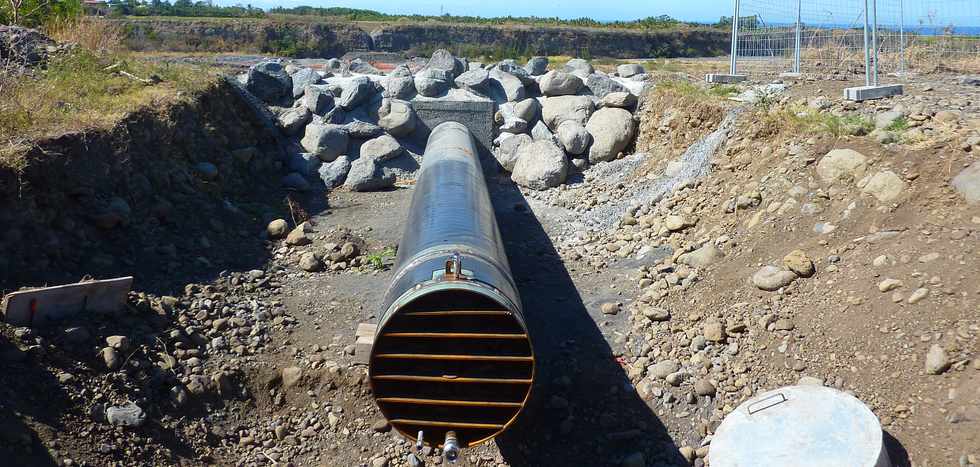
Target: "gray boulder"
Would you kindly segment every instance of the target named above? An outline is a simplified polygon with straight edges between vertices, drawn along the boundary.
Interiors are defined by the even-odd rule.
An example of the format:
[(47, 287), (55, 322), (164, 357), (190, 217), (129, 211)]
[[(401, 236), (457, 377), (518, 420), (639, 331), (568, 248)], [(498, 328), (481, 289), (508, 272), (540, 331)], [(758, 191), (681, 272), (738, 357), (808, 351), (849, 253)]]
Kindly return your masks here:
[(282, 65), (277, 62), (268, 61), (259, 63), (251, 67), (248, 72), (245, 84), (246, 89), (260, 99), (268, 103), (274, 103), (287, 96), (292, 96), (292, 79), (286, 72)]
[(376, 84), (367, 77), (361, 76), (353, 79), (343, 85), (342, 93), (336, 103), (338, 107), (347, 110), (352, 109), (369, 98), (378, 91)]
[(530, 123), (535, 121), (538, 117), (540, 113), (540, 105), (537, 99), (532, 98), (528, 98), (513, 104), (514, 113), (517, 118), (520, 118)]
[(325, 115), (334, 108), (334, 97), (330, 90), (327, 86), (319, 85), (309, 85), (303, 94), (302, 101), (303, 106), (310, 110), (313, 114), (321, 116)]
[(339, 155), (344, 154), (347, 150), (349, 139), (348, 133), (339, 125), (315, 122), (306, 126), (304, 137), (300, 141), (301, 146), (308, 152), (314, 154), (323, 161), (330, 162), (336, 159)]
[(584, 126), (589, 119), (595, 109), (593, 100), (587, 96), (557, 96), (544, 99), (542, 106), (542, 119), (551, 131), (557, 130), (558, 125), (567, 120), (571, 120)]
[(589, 75), (585, 80), (585, 87), (589, 89), (593, 95), (599, 98), (604, 98), (607, 94), (615, 92), (628, 92), (627, 88), (618, 82), (609, 77), (604, 74), (595, 73)]
[(308, 68), (303, 68), (291, 75), (292, 83), (292, 94), (293, 98), (298, 98), (304, 95), (307, 86), (317, 84), (321, 81), (321, 77), (315, 70)]
[(630, 142), (634, 136), (635, 126), (632, 116), (628, 111), (617, 108), (602, 108), (594, 113), (589, 119), (586, 128), (594, 139), (589, 151), (589, 162), (593, 164), (599, 162), (613, 160)]
[(386, 173), (374, 158), (361, 157), (353, 161), (345, 181), (344, 186), (354, 192), (377, 191), (394, 186), (396, 176), (392, 173)]
[(369, 63), (359, 58), (356, 58), (350, 62), (348, 69), (350, 72), (355, 73), (371, 75), (383, 75), (383, 73), (375, 67)]
[(601, 107), (632, 108), (636, 106), (637, 102), (637, 97), (629, 92), (610, 92), (600, 99), (599, 106)]
[(360, 147), (360, 158), (370, 158), (380, 162), (392, 159), (402, 154), (404, 150), (397, 140), (390, 135), (386, 134), (364, 142)]
[(351, 162), (348, 156), (344, 155), (339, 157), (332, 162), (322, 164), (318, 169), (318, 173), (320, 178), (324, 183), (327, 189), (329, 190), (342, 185), (346, 179), (347, 175), (351, 168)]
[(406, 76), (398, 75), (389, 75), (381, 82), (384, 89), (384, 97), (407, 100), (415, 96), (416, 92), (414, 79), (410, 74)]
[(428, 62), (427, 68), (436, 69), (445, 71), (448, 76), (448, 81), (450, 81), (457, 76), (462, 73), (465, 69), (462, 62), (445, 49), (438, 49), (433, 53)]
[(316, 175), (318, 170), (321, 166), (322, 162), (316, 155), (309, 153), (291, 153), (287, 159), (287, 166), (290, 171), (298, 173), (305, 177), (312, 177)]
[(385, 99), (379, 109), (379, 119), (378, 123), (382, 128), (395, 137), (402, 137), (411, 134), (414, 130), (416, 126), (416, 115), (414, 109), (406, 102), (398, 100), (389, 99)]
[(525, 134), (518, 134), (502, 139), (493, 154), (495, 158), (505, 171), (512, 172), (519, 156), (519, 149), (523, 146), (529, 144), (533, 141), (529, 135)]
[(535, 56), (530, 58), (524, 68), (530, 76), (539, 76), (547, 73), (547, 69), (549, 62), (548, 57), (539, 56)]
[(975, 86), (980, 86), (980, 76), (965, 76), (960, 79), (960, 84), (964, 85)]
[(466, 71), (455, 78), (455, 83), (458, 88), (467, 90), (479, 94), (484, 95), (488, 93), (489, 73), (487, 70), (481, 69), (476, 69), (474, 70)]
[(414, 85), (418, 94), (427, 97), (437, 97), (446, 94), (450, 87), (452, 78), (450, 72), (437, 68), (426, 68), (414, 76)]
[(542, 76), (539, 82), (540, 92), (546, 96), (554, 96), (571, 95), (576, 94), (583, 84), (582, 79), (573, 74), (557, 70), (553, 70)]
[(548, 141), (554, 144), (560, 144), (557, 139), (557, 138), (542, 120), (538, 120), (532, 127), (530, 134), (533, 140), (538, 141)]
[(284, 134), (291, 136), (298, 134), (303, 131), (304, 127), (309, 123), (312, 117), (312, 113), (304, 106), (299, 106), (287, 110), (278, 115), (277, 120), (279, 126)]
[(537, 86), (537, 80), (528, 73), (526, 69), (511, 62), (504, 61), (504, 62), (499, 63), (495, 69), (511, 74), (518, 78), (525, 87), (526, 88), (533, 86)]
[(511, 179), (519, 185), (536, 190), (543, 190), (558, 186), (566, 180), (569, 170), (569, 163), (564, 152), (552, 142), (546, 141), (532, 141), (531, 143), (522, 145), (518, 150), (518, 157), (513, 169)]
[(522, 119), (515, 117), (507, 117), (509, 118), (504, 118), (503, 122), (498, 129), (502, 132), (517, 134), (519, 133), (523, 133), (527, 130), (528, 126), (528, 122)]
[(561, 123), (557, 129), (557, 138), (567, 153), (574, 155), (579, 155), (585, 152), (592, 140), (591, 136), (584, 126), (574, 121), (569, 120)]
[(331, 58), (325, 61), (325, 68), (330, 71), (334, 73), (341, 72), (343, 69), (343, 62), (339, 59), (335, 58)]
[(975, 204), (980, 203), (980, 162), (974, 162), (953, 178), (951, 184), (958, 193), (965, 198), (968, 204)]
[(377, 137), (384, 134), (384, 129), (375, 123), (354, 118), (352, 118), (343, 125), (344, 130), (345, 130), (350, 138), (361, 139), (368, 139)]
[(574, 74), (582, 78), (583, 78), (595, 72), (595, 70), (589, 62), (583, 59), (576, 58), (568, 61), (563, 67), (563, 71)]
[(620, 77), (627, 78), (633, 77), (633, 76), (645, 73), (645, 69), (641, 65), (637, 64), (622, 64), (617, 67), (617, 73)]
[(490, 72), (489, 76), (491, 81), (491, 93), (493, 98), (499, 102), (509, 102), (520, 101), (526, 97), (526, 91), (522, 81), (512, 74), (499, 69), (495, 69)]

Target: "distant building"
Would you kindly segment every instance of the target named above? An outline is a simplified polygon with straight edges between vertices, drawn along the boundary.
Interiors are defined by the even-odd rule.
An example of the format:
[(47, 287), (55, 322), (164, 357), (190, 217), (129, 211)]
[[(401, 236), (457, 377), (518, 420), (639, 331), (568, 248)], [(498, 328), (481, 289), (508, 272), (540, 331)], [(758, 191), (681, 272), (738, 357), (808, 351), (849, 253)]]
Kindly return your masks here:
[(82, 0), (83, 13), (90, 16), (107, 16), (109, 13), (109, 5), (107, 1), (103, 0)]

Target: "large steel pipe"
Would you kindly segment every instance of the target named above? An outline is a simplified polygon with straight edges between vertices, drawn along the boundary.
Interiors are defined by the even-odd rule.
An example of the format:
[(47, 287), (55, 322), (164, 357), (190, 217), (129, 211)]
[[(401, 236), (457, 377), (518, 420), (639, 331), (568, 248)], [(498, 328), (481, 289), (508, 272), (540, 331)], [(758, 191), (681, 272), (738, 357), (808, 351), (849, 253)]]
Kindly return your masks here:
[(441, 448), (447, 436), (454, 436), (462, 448), (489, 440), (511, 426), (528, 400), (535, 372), (535, 362), (516, 287), (511, 274), (472, 136), (463, 124), (448, 121), (434, 128), (428, 140), (398, 253), (393, 279), (382, 304), (369, 367), (372, 392), (381, 411), (399, 433), (415, 441), (420, 431), (424, 442)]

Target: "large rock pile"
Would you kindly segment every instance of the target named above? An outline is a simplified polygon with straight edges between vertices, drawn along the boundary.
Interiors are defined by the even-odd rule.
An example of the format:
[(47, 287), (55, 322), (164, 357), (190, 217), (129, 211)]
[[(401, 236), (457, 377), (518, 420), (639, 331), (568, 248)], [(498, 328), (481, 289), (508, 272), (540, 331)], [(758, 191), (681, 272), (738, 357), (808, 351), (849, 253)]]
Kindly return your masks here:
[(547, 57), (535, 57), (523, 66), (510, 59), (494, 64), (471, 63), (440, 49), (428, 61), (410, 60), (386, 75), (366, 63), (352, 63), (346, 68), (334, 59), (324, 71), (299, 67), (276, 60), (260, 62), (239, 78), (245, 88), (268, 105), (290, 147), (284, 166), (289, 170), (282, 183), (294, 190), (308, 190), (321, 185), (331, 190), (342, 185), (353, 191), (371, 191), (393, 187), (396, 178), (417, 168), (419, 155), (405, 150), (403, 143), (414, 134), (417, 118), (412, 103), (417, 100), (492, 100), (496, 105), (494, 155), (504, 171), (513, 172), (512, 179), (524, 187), (541, 190), (561, 185), (571, 171), (616, 158), (631, 145), (637, 127), (632, 114), (648, 79), (639, 65), (624, 65), (611, 75), (596, 70), (585, 60), (573, 59), (561, 68), (549, 70)]

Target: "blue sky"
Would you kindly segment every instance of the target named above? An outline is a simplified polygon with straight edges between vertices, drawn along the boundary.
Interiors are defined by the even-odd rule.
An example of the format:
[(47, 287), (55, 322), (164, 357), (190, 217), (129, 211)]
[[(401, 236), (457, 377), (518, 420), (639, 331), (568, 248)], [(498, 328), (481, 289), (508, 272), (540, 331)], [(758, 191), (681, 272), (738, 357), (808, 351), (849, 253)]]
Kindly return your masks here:
[[(666, 14), (679, 19), (716, 22), (721, 15), (730, 15), (732, 2), (728, 0), (524, 0), (325, 0), (276, 1), (252, 0), (252, 5), (267, 8), (279, 5), (287, 7), (302, 5), (330, 7), (334, 6), (377, 10), (385, 13), (437, 15), (444, 13), (459, 15), (500, 16), (529, 16), (573, 18), (585, 16), (600, 20), (626, 20)], [(218, 2), (225, 5), (248, 2), (244, 0), (221, 0)]]

